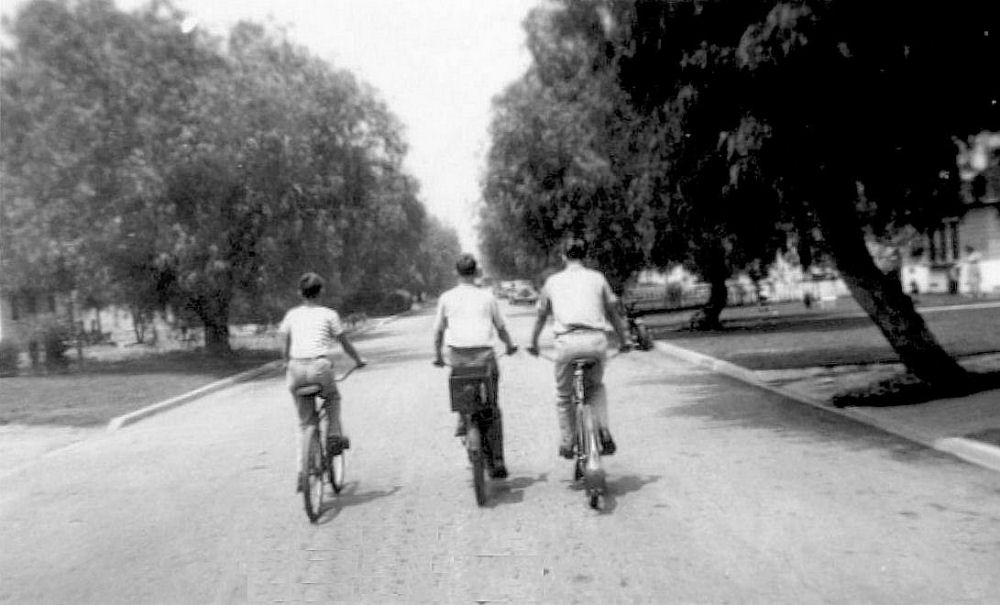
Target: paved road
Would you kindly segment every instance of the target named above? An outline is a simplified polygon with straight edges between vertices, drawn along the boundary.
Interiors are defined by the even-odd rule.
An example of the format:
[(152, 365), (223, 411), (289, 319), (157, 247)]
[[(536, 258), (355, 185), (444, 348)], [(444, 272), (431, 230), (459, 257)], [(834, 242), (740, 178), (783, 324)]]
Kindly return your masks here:
[[(568, 463), (556, 457), (556, 431), (549, 363), (522, 355), (501, 361), (510, 479), (494, 485), (490, 507), (476, 508), (462, 448), (452, 435), (445, 371), (430, 367), (430, 315), (400, 318), (358, 345), (374, 363), (344, 383), (345, 421), (352, 438), (348, 488), (317, 526), (308, 523), (294, 490), (293, 412), (277, 376), (248, 383), (48, 456), (29, 468), (0, 480), (0, 601), (58, 603), (422, 602), (445, 603), (533, 602), (540, 603), (986, 603), (1000, 595), (1000, 475), (653, 353), (637, 353), (614, 360), (607, 374), (619, 454), (607, 460), (612, 495), (607, 513), (588, 511), (583, 494), (570, 484)], [(524, 344), (530, 330), (530, 312), (508, 308), (514, 337)]]

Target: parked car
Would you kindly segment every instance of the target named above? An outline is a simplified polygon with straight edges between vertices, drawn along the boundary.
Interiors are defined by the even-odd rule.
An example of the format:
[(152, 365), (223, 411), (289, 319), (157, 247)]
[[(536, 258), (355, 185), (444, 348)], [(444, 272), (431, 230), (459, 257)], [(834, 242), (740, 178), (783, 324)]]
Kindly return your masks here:
[(537, 303), (538, 298), (538, 294), (532, 287), (522, 286), (509, 297), (511, 304), (525, 304), (529, 305)]

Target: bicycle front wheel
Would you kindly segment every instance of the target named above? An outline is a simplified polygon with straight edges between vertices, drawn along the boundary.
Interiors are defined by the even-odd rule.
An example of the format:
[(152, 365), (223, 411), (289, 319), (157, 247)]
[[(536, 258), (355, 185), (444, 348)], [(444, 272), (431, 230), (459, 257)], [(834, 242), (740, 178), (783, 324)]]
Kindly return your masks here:
[(323, 491), (323, 479), (324, 471), (322, 446), (319, 434), (316, 427), (308, 427), (304, 435), (303, 446), (305, 448), (304, 469), (300, 480), (306, 513), (310, 521), (315, 523), (322, 513)]
[(342, 491), (344, 485), (346, 468), (345, 453), (342, 451), (341, 453), (330, 457), (328, 471), (329, 479), (335, 493), (338, 494)]

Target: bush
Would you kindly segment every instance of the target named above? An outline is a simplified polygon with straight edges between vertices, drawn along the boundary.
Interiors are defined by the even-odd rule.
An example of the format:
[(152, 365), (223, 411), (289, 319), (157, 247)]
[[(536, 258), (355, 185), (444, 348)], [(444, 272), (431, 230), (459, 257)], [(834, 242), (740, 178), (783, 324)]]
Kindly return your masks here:
[(360, 313), (375, 315), (386, 315), (400, 313), (410, 309), (414, 299), (411, 294), (404, 290), (397, 290), (392, 292), (366, 291), (356, 293), (346, 298), (343, 303), (340, 311), (347, 314)]
[(20, 350), (18, 346), (14, 343), (7, 341), (5, 342), (0, 342), (0, 376), (16, 376), (19, 372), (19, 362)]
[(42, 340), (45, 353), (45, 365), (51, 368), (62, 368), (69, 364), (69, 360), (66, 354), (69, 348), (69, 340), (71, 335), (68, 329), (64, 325), (54, 323), (49, 325), (44, 328), (42, 336)]

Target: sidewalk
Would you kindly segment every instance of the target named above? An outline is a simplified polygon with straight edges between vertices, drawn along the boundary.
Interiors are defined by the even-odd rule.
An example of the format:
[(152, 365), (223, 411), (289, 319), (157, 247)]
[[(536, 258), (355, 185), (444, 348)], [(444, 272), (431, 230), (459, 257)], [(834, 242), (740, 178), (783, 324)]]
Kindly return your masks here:
[[(813, 369), (770, 371), (753, 371), (713, 357), (658, 340), (655, 347), (663, 353), (777, 393), (804, 404), (809, 405), (877, 427), (887, 432), (940, 451), (949, 453), (969, 462), (1000, 472), (1000, 389), (982, 392), (964, 397), (946, 399), (913, 405), (885, 407), (857, 407), (837, 408), (828, 403), (831, 394), (848, 386), (867, 383), (899, 370), (899, 366), (855, 366), (832, 372)], [(1000, 366), (1000, 354), (979, 357), (965, 364), (971, 369)]]

